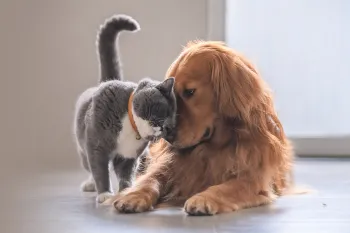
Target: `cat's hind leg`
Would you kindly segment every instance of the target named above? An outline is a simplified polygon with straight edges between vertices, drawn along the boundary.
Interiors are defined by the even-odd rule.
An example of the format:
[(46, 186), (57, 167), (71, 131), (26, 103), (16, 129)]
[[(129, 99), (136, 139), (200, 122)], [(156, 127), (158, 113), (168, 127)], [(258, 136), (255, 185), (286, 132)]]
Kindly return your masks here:
[[(91, 174), (87, 177), (89, 178), (82, 182), (81, 186), (81, 190), (84, 192), (95, 192), (96, 190), (95, 182)], [(87, 157), (82, 150), (79, 150), (78, 152), (81, 158), (81, 161), (82, 165), (85, 169), (87, 171), (90, 173), (91, 173), (90, 170), (88, 159)]]
[(127, 188), (131, 186), (133, 177), (134, 175), (137, 162), (136, 159), (132, 158), (123, 158), (122, 156), (118, 155), (113, 159), (113, 166), (117, 177), (119, 181), (119, 192), (120, 192)]
[(84, 192), (95, 192), (96, 190), (95, 182), (91, 174), (86, 180), (82, 182), (81, 186), (81, 190)]

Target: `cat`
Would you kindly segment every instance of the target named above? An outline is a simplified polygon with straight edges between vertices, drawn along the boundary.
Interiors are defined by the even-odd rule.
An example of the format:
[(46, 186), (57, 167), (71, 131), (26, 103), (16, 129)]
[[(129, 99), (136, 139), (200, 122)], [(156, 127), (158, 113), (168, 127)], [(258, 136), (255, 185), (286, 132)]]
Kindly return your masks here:
[(119, 180), (119, 192), (130, 186), (134, 176), (138, 158), (147, 148), (150, 142), (163, 138), (170, 141), (174, 138), (174, 129), (176, 122), (176, 98), (174, 92), (174, 78), (169, 78), (162, 82), (152, 80), (148, 78), (144, 78), (138, 83), (123, 81), (123, 75), (118, 53), (118, 36), (121, 31), (135, 32), (139, 30), (139, 25), (137, 21), (126, 15), (114, 15), (101, 26), (98, 35), (97, 43), (100, 65), (100, 76), (99, 85), (88, 89), (81, 94), (76, 103), (74, 123), (74, 132), (78, 151), (84, 168), (91, 173), (88, 179), (81, 184), (82, 191), (97, 191), (96, 201), (100, 204), (113, 195), (109, 174), (110, 161)]

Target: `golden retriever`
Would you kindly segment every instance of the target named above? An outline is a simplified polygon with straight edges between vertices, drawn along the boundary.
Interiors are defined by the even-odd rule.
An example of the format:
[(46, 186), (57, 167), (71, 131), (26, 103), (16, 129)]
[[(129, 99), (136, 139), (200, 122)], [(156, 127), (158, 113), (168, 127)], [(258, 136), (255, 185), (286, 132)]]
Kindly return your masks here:
[(178, 124), (175, 140), (170, 144), (163, 140), (151, 146), (151, 158), (146, 172), (137, 179), (135, 185), (116, 197), (113, 204), (116, 209), (121, 212), (141, 212), (150, 210), (158, 204), (163, 203), (184, 204), (184, 211), (191, 215), (213, 215), (266, 204), (271, 202), (289, 186), (290, 182), (289, 176), (291, 169), (293, 154), (292, 147), (286, 136), (274, 108), (273, 100), (269, 89), (251, 63), (244, 57), (220, 42), (195, 41), (188, 44), (170, 67), (167, 73), (167, 77), (175, 77), (175, 91), (177, 95), (178, 107)]

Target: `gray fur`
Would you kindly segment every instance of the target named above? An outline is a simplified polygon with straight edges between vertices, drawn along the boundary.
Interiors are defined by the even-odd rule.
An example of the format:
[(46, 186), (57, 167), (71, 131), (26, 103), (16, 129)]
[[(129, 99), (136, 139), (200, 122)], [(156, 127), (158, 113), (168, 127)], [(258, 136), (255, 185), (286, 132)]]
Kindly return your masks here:
[[(83, 167), (92, 174), (96, 191), (100, 194), (112, 192), (109, 176), (108, 164), (111, 160), (119, 182), (119, 191), (130, 186), (135, 170), (138, 158), (144, 151), (151, 140), (156, 140), (162, 137), (170, 139), (175, 126), (176, 104), (174, 90), (174, 79), (170, 78), (162, 82), (155, 81), (147, 78), (141, 80), (138, 84), (114, 79), (121, 79), (121, 73), (118, 56), (114, 48), (114, 42), (117, 38), (118, 32), (122, 30), (131, 30), (138, 27), (138, 23), (127, 16), (120, 15), (110, 18), (101, 28), (98, 45), (100, 57), (100, 63), (101, 74), (99, 86), (90, 88), (83, 92), (77, 100), (74, 124), (74, 128), (78, 152), (81, 157)], [(125, 134), (127, 138), (123, 141), (134, 143), (132, 147), (127, 147), (119, 143), (122, 133), (130, 128), (128, 114), (128, 105), (129, 97), (134, 92), (132, 104), (134, 116), (142, 123), (146, 124), (146, 129), (160, 128), (158, 135), (152, 131), (144, 133), (140, 131), (141, 139), (137, 140), (133, 134)], [(123, 147), (128, 149), (132, 148), (133, 154), (121, 154)]]
[(119, 57), (118, 36), (121, 31), (126, 30), (132, 32), (137, 32), (140, 28), (138, 22), (129, 16), (125, 15), (116, 15), (106, 20), (107, 21), (102, 25), (101, 25), (97, 40), (98, 53), (100, 62), (100, 82), (112, 80), (122, 80), (122, 74), (121, 63)]

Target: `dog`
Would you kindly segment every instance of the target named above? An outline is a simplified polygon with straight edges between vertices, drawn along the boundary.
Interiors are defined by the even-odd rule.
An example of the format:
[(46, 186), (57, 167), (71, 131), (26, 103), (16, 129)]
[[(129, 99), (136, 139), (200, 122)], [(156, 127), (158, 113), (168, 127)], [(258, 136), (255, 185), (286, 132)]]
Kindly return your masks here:
[(120, 212), (131, 213), (148, 211), (162, 203), (168, 203), (178, 205), (184, 205), (184, 211), (190, 215), (212, 215), (231, 212), (236, 210), (268, 204), (284, 193), (291, 185), (291, 175), (294, 154), (292, 146), (285, 133), (275, 110), (271, 91), (254, 66), (242, 55), (228, 47), (223, 42), (203, 41), (193, 41), (188, 44), (167, 71), (167, 77), (175, 77), (175, 92), (177, 96), (178, 114), (178, 120), (175, 139), (169, 143), (163, 140), (153, 145), (150, 149), (151, 157), (146, 171), (136, 180), (134, 185), (113, 199), (113, 205)]

